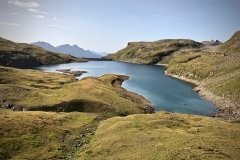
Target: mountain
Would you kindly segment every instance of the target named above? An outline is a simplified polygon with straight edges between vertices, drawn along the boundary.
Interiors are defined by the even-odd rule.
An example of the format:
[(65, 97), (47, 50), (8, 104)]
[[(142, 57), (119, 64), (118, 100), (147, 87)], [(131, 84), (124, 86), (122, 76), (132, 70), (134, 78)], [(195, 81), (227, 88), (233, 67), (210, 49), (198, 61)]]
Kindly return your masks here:
[(51, 51), (67, 54), (71, 54), (73, 56), (83, 58), (81, 57), (88, 58), (101, 58), (101, 55), (100, 55), (95, 52), (89, 50), (85, 50), (76, 45), (70, 45), (68, 44), (62, 45), (55, 47), (52, 45), (48, 43), (44, 42), (35, 42), (31, 44), (34, 44), (32, 45), (38, 46)]
[(203, 46), (203, 44), (192, 40), (184, 39), (164, 39), (166, 40), (161, 40), (153, 42), (129, 42), (127, 46), (127, 47), (113, 54), (109, 54), (104, 58), (110, 59), (124, 61), (135, 63), (154, 64), (158, 63), (159, 62), (165, 57), (169, 56), (179, 51), (183, 51), (198, 50)]
[(45, 49), (50, 51), (57, 52), (58, 52), (56, 48), (52, 45), (48, 43), (44, 42), (33, 42), (35, 43), (31, 43), (31, 44)]
[(6, 39), (2, 38), (0, 38), (0, 65), (13, 67), (24, 68), (30, 68), (39, 66), (44, 65), (53, 64), (66, 63), (74, 61), (87, 61), (82, 59), (73, 57), (69, 55), (52, 52), (36, 46), (24, 43), (16, 43)]
[(72, 46), (68, 44), (64, 44), (66, 45), (61, 45), (56, 47), (57, 51), (62, 52), (60, 53), (65, 53), (70, 54), (76, 57), (92, 58), (101, 58), (101, 56), (96, 54), (89, 50), (85, 50), (76, 45), (72, 45)]
[(91, 51), (91, 52), (101, 56), (102, 57), (106, 56), (108, 53), (106, 52), (99, 52)]

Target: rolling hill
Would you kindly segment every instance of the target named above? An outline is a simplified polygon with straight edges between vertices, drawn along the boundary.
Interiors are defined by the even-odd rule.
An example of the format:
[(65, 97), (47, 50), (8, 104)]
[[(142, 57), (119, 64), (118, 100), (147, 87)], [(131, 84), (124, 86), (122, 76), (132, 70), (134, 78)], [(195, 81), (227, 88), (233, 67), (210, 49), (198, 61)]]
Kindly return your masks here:
[(54, 52), (48, 51), (42, 48), (32, 45), (24, 43), (17, 43), (7, 40), (3, 38), (0, 38), (0, 65), (12, 67), (25, 68), (30, 68), (39, 66), (43, 65), (56, 64), (63, 63), (67, 63), (75, 61), (82, 62), (86, 62), (86, 60), (79, 58), (74, 57), (69, 55), (56, 53)]

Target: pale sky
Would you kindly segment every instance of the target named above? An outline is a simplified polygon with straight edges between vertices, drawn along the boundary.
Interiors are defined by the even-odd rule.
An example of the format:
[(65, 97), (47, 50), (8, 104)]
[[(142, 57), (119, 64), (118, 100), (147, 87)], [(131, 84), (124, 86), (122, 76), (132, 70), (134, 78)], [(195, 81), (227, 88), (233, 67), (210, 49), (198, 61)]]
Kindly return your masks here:
[(161, 39), (180, 38), (192, 39), (198, 41), (217, 39), (221, 41), (226, 41), (235, 32), (240, 29), (240, 0), (148, 0), (0, 0), (0, 37), (6, 38), (13, 41), (30, 43), (37, 41), (45, 41), (55, 45), (66, 44), (76, 44), (85, 49), (101, 52), (114, 52), (126, 46), (129, 41), (152, 41)]

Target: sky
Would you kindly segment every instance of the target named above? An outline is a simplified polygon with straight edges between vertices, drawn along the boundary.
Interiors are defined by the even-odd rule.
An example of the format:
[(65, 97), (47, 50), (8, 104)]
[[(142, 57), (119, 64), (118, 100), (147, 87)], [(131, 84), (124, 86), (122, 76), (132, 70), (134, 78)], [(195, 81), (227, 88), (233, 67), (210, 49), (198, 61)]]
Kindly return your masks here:
[(29, 43), (39, 41), (44, 41), (50, 43), (54, 46), (64, 44), (76, 44), (84, 49), (88, 49), (99, 52), (105, 52), (112, 53), (127, 46), (127, 43), (133, 41), (153, 41), (163, 39), (173, 39), (177, 38), (192, 39), (198, 41), (217, 39), (223, 42), (227, 40), (238, 30), (240, 30), (240, 0), (0, 0), (0, 36), (7, 39), (18, 42), (24, 42)]

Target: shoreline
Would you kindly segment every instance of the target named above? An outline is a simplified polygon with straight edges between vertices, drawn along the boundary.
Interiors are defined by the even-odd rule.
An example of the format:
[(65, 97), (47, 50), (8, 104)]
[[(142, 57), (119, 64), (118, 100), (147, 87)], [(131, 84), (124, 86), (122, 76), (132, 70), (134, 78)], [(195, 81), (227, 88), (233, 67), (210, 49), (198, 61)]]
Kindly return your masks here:
[[(165, 67), (164, 68), (164, 74), (171, 77), (187, 82), (192, 84), (193, 90), (203, 99), (209, 101), (214, 104), (217, 110), (217, 111), (212, 113), (211, 117), (218, 118), (231, 122), (240, 122), (240, 111), (238, 108), (237, 104), (230, 100), (217, 95), (213, 93), (208, 89), (206, 88), (204, 83), (199, 81), (180, 76), (173, 74), (167, 73), (166, 68), (167, 64), (152, 64), (152, 65)], [(132, 62), (127, 62), (125, 63), (128, 63), (137, 64)], [(120, 62), (124, 62), (126, 61), (118, 61)]]
[(212, 102), (215, 106), (217, 110), (216, 112), (212, 113), (212, 117), (220, 118), (224, 120), (232, 122), (236, 122), (240, 121), (240, 112), (237, 108), (236, 104), (230, 100), (222, 97), (215, 94), (210, 91), (205, 87), (203, 82), (198, 82), (200, 81), (190, 79), (185, 77), (176, 75), (174, 74), (169, 74), (165, 69), (164, 73), (165, 75), (181, 80), (194, 84), (193, 89), (196, 93), (197, 92), (200, 97), (208, 101)]
[(123, 87), (122, 88), (122, 83), (127, 80), (129, 80), (129, 76), (127, 75), (119, 75), (113, 74), (113, 75), (118, 77), (116, 78), (111, 81), (111, 85), (114, 87), (116, 87), (120, 89), (121, 91), (122, 89), (122, 93), (129, 96), (130, 98), (131, 96), (131, 100), (136, 101), (136, 100), (140, 100), (140, 103), (145, 105), (147, 107), (145, 108), (141, 108), (139, 109), (143, 109), (145, 113), (151, 113), (149, 114), (155, 113), (155, 109), (152, 105), (150, 101), (145, 98), (145, 97), (138, 93), (134, 92), (128, 90)]
[[(215, 106), (217, 111), (212, 113), (210, 116), (211, 117), (221, 118), (221, 119), (232, 122), (240, 122), (240, 111), (239, 111), (237, 106), (234, 102), (230, 100), (217, 95), (212, 93), (209, 89), (206, 88), (204, 82), (202, 82), (173, 74), (171, 74), (167, 73), (166, 68), (167, 64), (152, 64), (156, 66), (160, 66), (164, 67), (164, 74), (171, 77), (190, 83), (192, 86), (194, 91), (203, 99), (211, 102)], [(129, 78), (128, 76), (124, 75), (117, 75), (119, 76), (118, 83), (120, 82), (120, 85), (115, 85), (133, 94), (131, 96), (140, 98), (149, 102), (145, 97), (137, 93), (130, 91), (127, 90), (121, 86), (122, 82), (123, 82)], [(116, 62), (120, 62), (136, 64), (136, 63), (122, 61), (118, 61)], [(150, 104), (152, 103), (147, 103)]]

